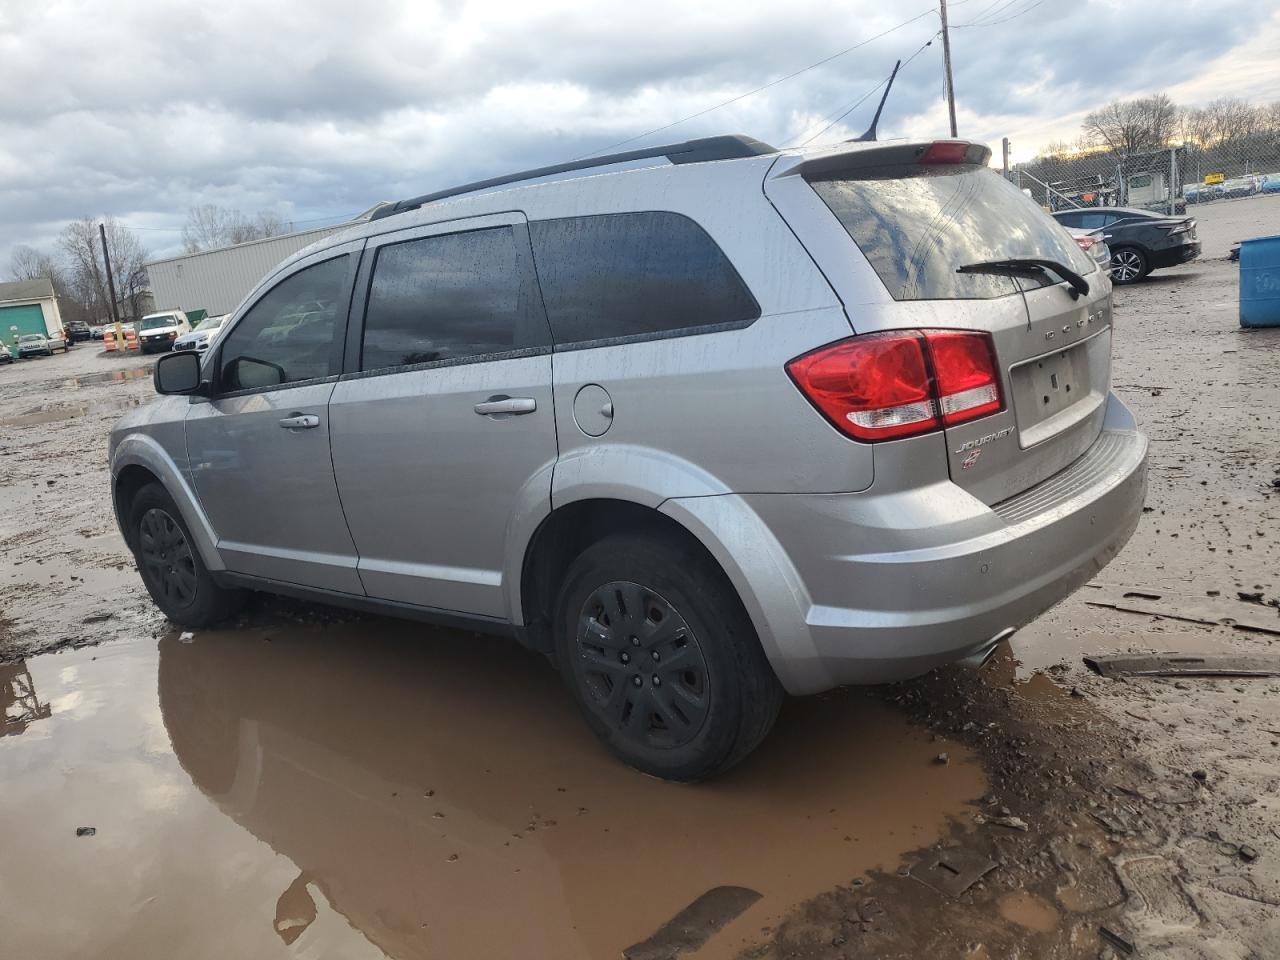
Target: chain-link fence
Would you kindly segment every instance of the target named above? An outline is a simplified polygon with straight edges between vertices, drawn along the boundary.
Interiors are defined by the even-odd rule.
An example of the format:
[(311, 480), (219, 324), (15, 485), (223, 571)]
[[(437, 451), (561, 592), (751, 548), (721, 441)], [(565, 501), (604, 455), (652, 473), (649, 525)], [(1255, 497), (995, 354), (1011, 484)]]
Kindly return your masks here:
[(1009, 178), (1049, 210), (1096, 206), (1123, 206), (1149, 209), (1165, 213), (1183, 213), (1190, 206), (1265, 194), (1280, 195), (1280, 126), (1221, 139), (1209, 144), (1190, 141), (1163, 149), (1123, 156), (1107, 150), (1075, 150), (1043, 155), (1010, 169)]

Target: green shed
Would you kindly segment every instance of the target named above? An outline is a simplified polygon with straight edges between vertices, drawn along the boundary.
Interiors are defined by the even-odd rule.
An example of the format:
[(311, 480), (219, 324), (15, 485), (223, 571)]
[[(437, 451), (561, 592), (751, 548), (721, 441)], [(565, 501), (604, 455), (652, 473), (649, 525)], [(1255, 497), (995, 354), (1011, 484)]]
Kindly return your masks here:
[(48, 279), (41, 278), (35, 280), (0, 283), (0, 339), (12, 348), (20, 335), (34, 333), (44, 336), (62, 332), (62, 324), (52, 285)]

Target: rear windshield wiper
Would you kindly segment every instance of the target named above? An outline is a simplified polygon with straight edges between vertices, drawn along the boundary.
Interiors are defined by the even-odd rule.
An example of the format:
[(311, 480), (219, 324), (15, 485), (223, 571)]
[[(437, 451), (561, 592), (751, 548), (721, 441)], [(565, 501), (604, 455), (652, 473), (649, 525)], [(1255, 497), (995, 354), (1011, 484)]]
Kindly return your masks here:
[(957, 273), (977, 273), (1016, 276), (1038, 277), (1048, 274), (1055, 274), (1070, 285), (1073, 300), (1090, 293), (1090, 286), (1082, 276), (1059, 262), (1050, 259), (1030, 258), (1009, 258), (962, 265), (957, 268)]

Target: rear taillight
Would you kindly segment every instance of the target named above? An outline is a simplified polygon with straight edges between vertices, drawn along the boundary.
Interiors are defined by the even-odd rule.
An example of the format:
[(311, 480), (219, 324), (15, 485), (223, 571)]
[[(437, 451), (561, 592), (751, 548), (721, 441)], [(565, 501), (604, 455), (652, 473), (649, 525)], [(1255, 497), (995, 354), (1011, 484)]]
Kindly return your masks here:
[(963, 331), (923, 330), (871, 334), (840, 341), (796, 358), (786, 365), (787, 371), (804, 395), (843, 433), (858, 440), (875, 441), (902, 438), (956, 425), (1003, 409), (993, 345), (989, 334)]
[(1079, 247), (1086, 252), (1090, 252), (1092, 248), (1099, 240), (1092, 237), (1085, 237), (1082, 236), (1074, 238)]
[(934, 372), (939, 407), (946, 427), (1000, 411), (1002, 406), (991, 336), (982, 333), (947, 331), (924, 331), (923, 335)]

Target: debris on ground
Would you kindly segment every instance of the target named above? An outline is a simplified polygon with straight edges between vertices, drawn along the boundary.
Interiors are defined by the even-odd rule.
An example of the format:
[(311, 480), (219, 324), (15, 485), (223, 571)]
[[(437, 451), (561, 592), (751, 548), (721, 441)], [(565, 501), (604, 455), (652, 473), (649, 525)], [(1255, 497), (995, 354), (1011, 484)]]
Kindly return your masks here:
[(1185, 676), (1212, 677), (1269, 677), (1280, 676), (1280, 654), (1262, 654), (1246, 655), (1218, 654), (1190, 655), (1176, 654), (1122, 655), (1089, 655), (1082, 658), (1085, 664), (1101, 676), (1110, 678), (1132, 676), (1164, 677)]
[(981, 852), (963, 847), (954, 847), (921, 856), (909, 869), (909, 875), (929, 887), (952, 898), (958, 897), (999, 865)]
[(707, 891), (646, 940), (625, 949), (622, 953), (625, 960), (671, 960), (683, 952), (694, 952), (700, 948), (718, 931), (758, 901), (761, 896), (758, 892), (744, 887), (720, 886)]

